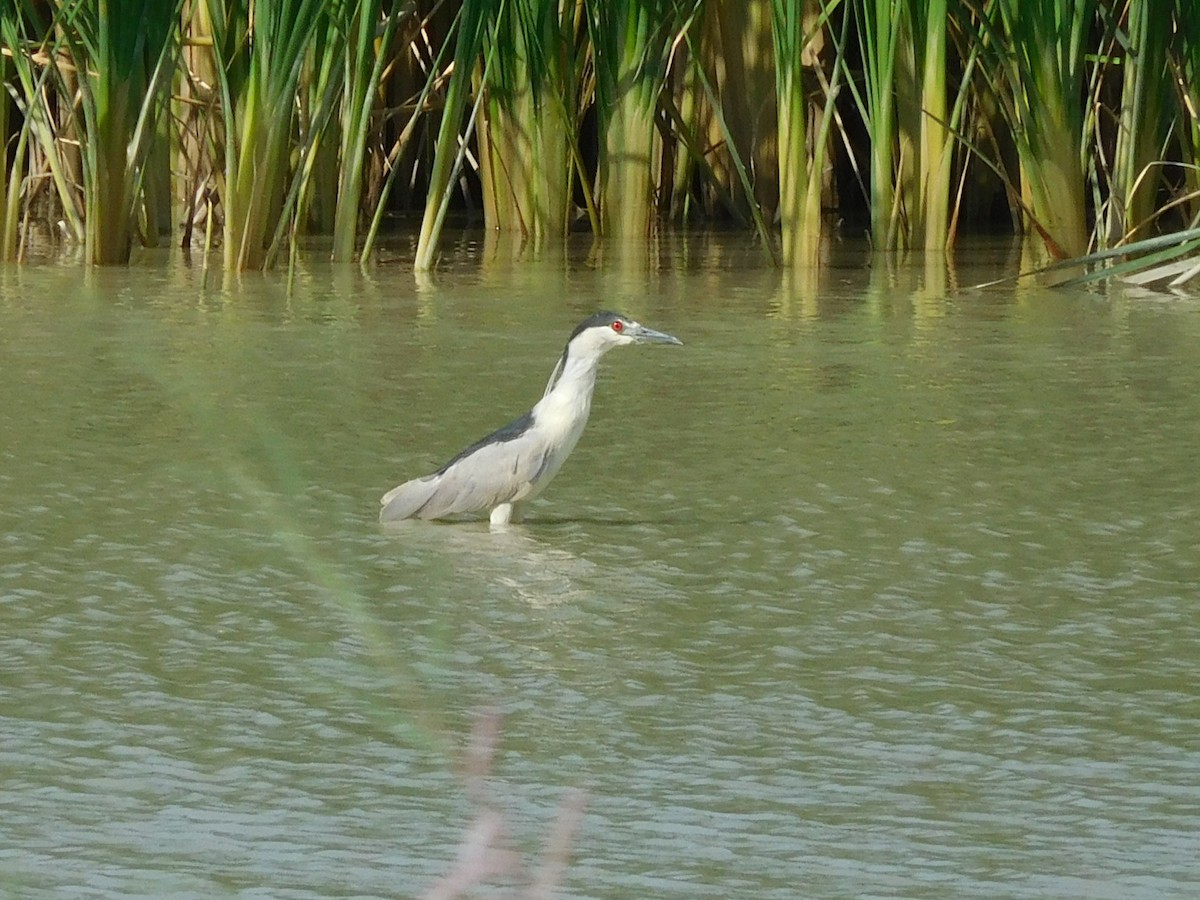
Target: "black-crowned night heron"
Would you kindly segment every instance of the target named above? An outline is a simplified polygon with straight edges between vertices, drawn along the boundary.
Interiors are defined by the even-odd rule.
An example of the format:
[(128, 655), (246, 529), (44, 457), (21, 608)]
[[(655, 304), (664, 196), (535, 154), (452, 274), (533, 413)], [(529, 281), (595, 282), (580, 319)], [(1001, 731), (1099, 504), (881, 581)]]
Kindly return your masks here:
[(630, 318), (613, 312), (599, 312), (580, 323), (570, 336), (540, 400), (529, 412), (462, 451), (433, 474), (405, 482), (382, 496), (381, 522), (413, 518), (434, 519), (489, 509), (493, 526), (519, 522), (526, 506), (548, 485), (576, 444), (588, 420), (599, 361), (604, 354), (615, 347), (639, 343), (682, 344), (676, 337), (644, 327)]

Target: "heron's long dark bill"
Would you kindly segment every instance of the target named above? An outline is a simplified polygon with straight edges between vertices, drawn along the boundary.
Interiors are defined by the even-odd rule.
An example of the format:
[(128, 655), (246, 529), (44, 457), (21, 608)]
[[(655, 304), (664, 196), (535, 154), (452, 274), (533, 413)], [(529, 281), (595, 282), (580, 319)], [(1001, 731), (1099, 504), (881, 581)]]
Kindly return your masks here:
[(625, 333), (635, 338), (638, 342), (682, 345), (682, 341), (672, 335), (651, 329), (638, 325), (635, 330), (627, 330)]

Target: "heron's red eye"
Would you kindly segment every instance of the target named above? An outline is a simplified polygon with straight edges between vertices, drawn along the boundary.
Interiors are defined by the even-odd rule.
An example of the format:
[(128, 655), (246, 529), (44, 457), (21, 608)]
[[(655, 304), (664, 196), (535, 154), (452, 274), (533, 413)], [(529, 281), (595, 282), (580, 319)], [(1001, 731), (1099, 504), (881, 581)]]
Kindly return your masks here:
[(611, 326), (614, 331), (618, 333), (622, 332), (624, 327), (623, 321), (618, 320), (614, 320)]

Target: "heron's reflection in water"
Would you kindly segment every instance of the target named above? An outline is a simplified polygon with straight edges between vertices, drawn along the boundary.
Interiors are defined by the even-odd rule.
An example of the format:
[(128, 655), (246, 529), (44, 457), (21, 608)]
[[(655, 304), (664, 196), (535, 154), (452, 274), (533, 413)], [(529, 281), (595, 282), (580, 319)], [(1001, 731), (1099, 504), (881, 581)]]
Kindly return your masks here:
[(527, 526), (489, 527), (488, 523), (434, 523), (403, 519), (383, 526), (383, 532), (410, 552), (438, 555), (453, 567), (454, 581), (468, 588), (474, 585), (506, 589), (517, 599), (535, 608), (578, 603), (594, 596), (591, 587), (601, 575), (596, 565), (559, 546), (552, 546), (530, 532)]

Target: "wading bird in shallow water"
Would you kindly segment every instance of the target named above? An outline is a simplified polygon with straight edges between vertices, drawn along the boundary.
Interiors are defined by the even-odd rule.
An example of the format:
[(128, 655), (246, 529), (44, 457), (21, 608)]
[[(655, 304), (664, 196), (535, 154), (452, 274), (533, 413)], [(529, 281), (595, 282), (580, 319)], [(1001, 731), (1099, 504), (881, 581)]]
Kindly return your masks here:
[(433, 474), (403, 483), (382, 496), (380, 520), (386, 522), (412, 518), (433, 519), (490, 509), (490, 521), (493, 526), (519, 522), (527, 505), (548, 485), (576, 444), (588, 420), (599, 360), (614, 347), (640, 343), (682, 344), (674, 336), (645, 327), (625, 316), (611, 312), (599, 312), (581, 322), (570, 336), (540, 400), (529, 412), (462, 451)]

